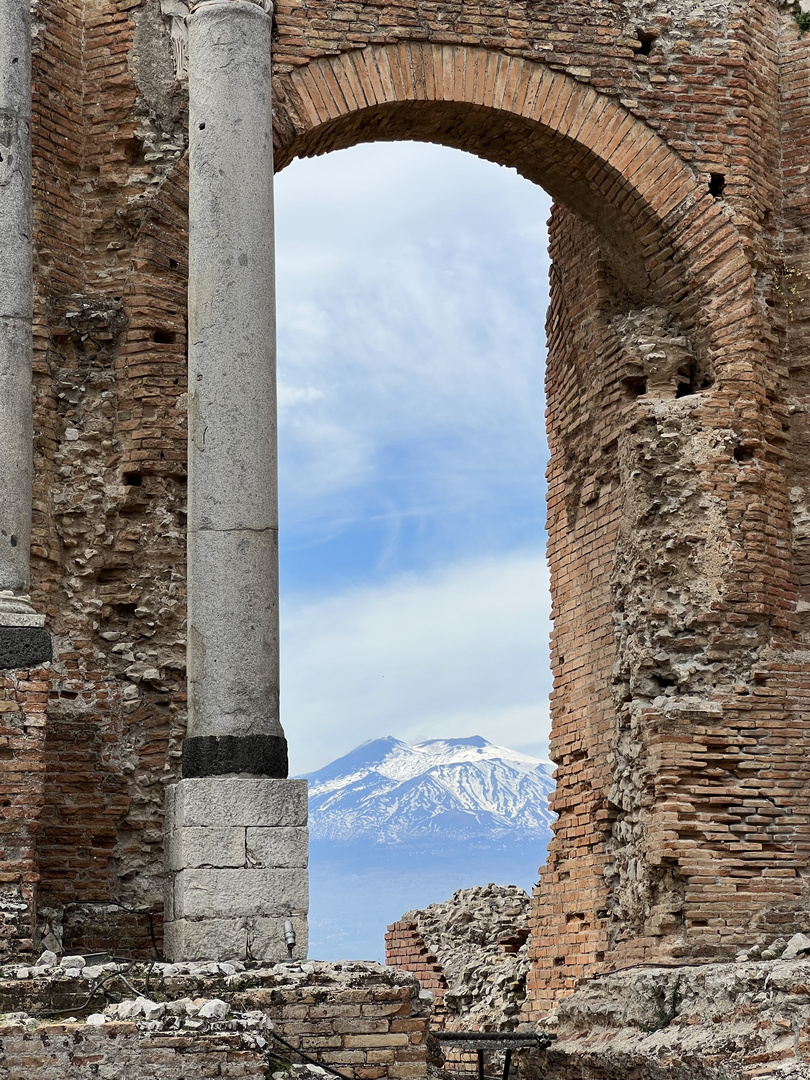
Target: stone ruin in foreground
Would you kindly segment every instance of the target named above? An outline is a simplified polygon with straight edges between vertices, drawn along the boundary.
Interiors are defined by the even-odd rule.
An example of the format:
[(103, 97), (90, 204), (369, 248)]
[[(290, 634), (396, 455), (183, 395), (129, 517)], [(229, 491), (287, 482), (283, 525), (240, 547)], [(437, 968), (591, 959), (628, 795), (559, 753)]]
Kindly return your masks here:
[[(306, 799), (302, 784), (289, 779), (278, 707), (272, 175), (292, 160), (378, 139), (437, 141), (515, 168), (554, 196), (547, 372), (550, 565), (554, 601), (552, 755), (558, 765), (557, 830), (530, 907), (523, 1023), (574, 1016), (584, 995), (614, 1020), (641, 1077), (656, 1074), (642, 1042), (676, 1030), (694, 981), (741, 971), (735, 956), (808, 930), (810, 624), (808, 147), (810, 40), (805, 0), (696, 0), (692, 5), (567, 1), (271, 4), (264, 0), (60, 0), (0, 0), (0, 694), (3, 960), (29, 974), (18, 1012), (45, 1018), (54, 975), (28, 979), (42, 949), (189, 963), (161, 977), (252, 981), (258, 1011), (291, 979), (298, 1024), (338, 1023), (338, 994), (372, 994), (352, 1005), (392, 1008), (389, 989), (408, 996), (408, 1022), (426, 1023), (416, 987), (364, 969), (346, 977), (272, 966), (306, 962)], [(423, 1075), (426, 1060), (416, 1030), (339, 1033), (357, 1077)], [(736, 1066), (721, 1048), (683, 1075), (759, 1075), (808, 1056), (800, 978), (788, 1020), (774, 1016), (763, 1058)], [(547, 1077), (611, 1076), (608, 1058), (580, 1042), (581, 1054), (544, 1066)], [(652, 979), (662, 992), (658, 1026), (609, 1002)], [(91, 1038), (133, 1040), (140, 1028), (120, 1019)], [(243, 963), (248, 973), (197, 970), (216, 961)], [(163, 1056), (187, 1054), (154, 1028)], [(295, 1038), (338, 1039), (336, 1030), (296, 1033)], [(67, 995), (54, 1008), (62, 1019), (79, 1004)], [(398, 1047), (414, 1060), (371, 1059)], [(394, 1039), (346, 1048), (347, 1037)]]

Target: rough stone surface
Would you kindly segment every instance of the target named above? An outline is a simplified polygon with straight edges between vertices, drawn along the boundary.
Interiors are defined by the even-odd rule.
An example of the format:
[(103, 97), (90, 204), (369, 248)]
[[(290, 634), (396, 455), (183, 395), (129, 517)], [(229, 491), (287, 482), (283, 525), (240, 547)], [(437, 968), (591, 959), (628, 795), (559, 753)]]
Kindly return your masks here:
[(462, 1030), (510, 1030), (517, 1027), (526, 995), (526, 978), (529, 966), (528, 949), (530, 897), (516, 886), (500, 886), (491, 884), (457, 891), (448, 901), (405, 913), (400, 921), (389, 927), (386, 936), (386, 962), (414, 973), (424, 988), (433, 991), (437, 1000), (433, 1026)]
[(174, 875), (174, 915), (176, 919), (233, 918), (257, 916), (305, 915), (308, 909), (308, 876), (305, 869), (267, 869), (263, 868), (229, 869), (185, 869)]
[(284, 780), (251, 778), (188, 778), (167, 789), (167, 814), (176, 829), (191, 827), (257, 827), (270, 828), (306, 825), (308, 809), (306, 781), (293, 779)]
[[(345, 1075), (364, 1080), (408, 1080), (426, 1076), (428, 1006), (421, 998), (414, 978), (373, 964), (282, 964), (272, 967), (234, 963), (131, 966), (106, 963), (91, 981), (86, 976), (53, 969), (29, 979), (0, 978), (0, 1065), (10, 1080), (84, 1080), (96, 1076), (125, 1076), (138, 1080), (197, 1080), (203, 1076), (225, 1076), (267, 1080), (274, 1069), (294, 1078), (324, 1076), (324, 1069), (289, 1067), (296, 1047)], [(116, 1002), (105, 1002), (101, 988), (87, 1001), (100, 975)], [(276, 1042), (276, 1032), (289, 1046)]]
[(19, 671), (37, 667), (52, 660), (52, 643), (50, 635), (46, 630), (35, 627), (18, 627), (0, 626), (0, 670)]
[(222, 828), (212, 826), (207, 828), (189, 827), (176, 830), (167, 830), (165, 841), (164, 863), (167, 871), (171, 872), (191, 868), (206, 866), (231, 867), (242, 867), (246, 866), (245, 829), (240, 827)]
[(288, 755), (286, 739), (278, 736), (258, 735), (227, 735), (223, 736), (202, 736), (188, 737), (183, 741), (182, 773), (185, 778), (231, 775), (229, 774), (260, 776), (286, 779), (288, 775)]
[(307, 956), (308, 854), (306, 781), (221, 777), (185, 779), (167, 791), (164, 909), (165, 927), (164, 951), (171, 960), (226, 958), (281, 960), (288, 955), (283, 926), (285, 919), (292, 919), (296, 933), (295, 958)]
[(520, 1073), (532, 1080), (624, 1080), (628, 1077), (643, 1077), (652, 1080), (751, 1080), (755, 1077), (803, 1080), (810, 1075), (810, 964), (806, 960), (776, 961), (629, 970), (594, 980), (559, 1005), (540, 1026), (558, 1036), (550, 1051), (529, 1054)]

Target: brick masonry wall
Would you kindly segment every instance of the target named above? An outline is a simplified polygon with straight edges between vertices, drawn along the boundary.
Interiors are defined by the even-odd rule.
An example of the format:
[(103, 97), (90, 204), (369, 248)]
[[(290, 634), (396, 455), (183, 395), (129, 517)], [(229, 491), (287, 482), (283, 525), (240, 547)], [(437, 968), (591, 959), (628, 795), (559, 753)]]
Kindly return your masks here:
[(44, 798), (44, 775), (43, 746), (45, 735), (48, 676), (47, 670), (0, 675), (0, 853), (0, 958), (30, 953), (35, 932), (37, 888), (40, 879), (37, 852), (37, 839)]
[[(97, 980), (63, 972), (25, 971), (25, 979), (0, 978), (0, 1002), (28, 1012), (0, 1023), (0, 1065), (7, 1080), (68, 1080), (108, 1074), (146, 1080), (196, 1080), (204, 1076), (267, 1077), (277, 1063), (301, 1059), (267, 1034), (263, 1026), (266, 1019), (286, 1042), (357, 1080), (410, 1080), (427, 1075), (429, 1005), (420, 998), (418, 983), (401, 972), (393, 974), (374, 964), (307, 964), (262, 968), (256, 965), (243, 972), (196, 965), (127, 969), (126, 980), (139, 993), (161, 999), (158, 1019), (121, 1022), (112, 1019), (102, 1026), (87, 1025), (81, 1015), (104, 1008), (104, 994), (99, 994), (88, 1008), (88, 990)], [(167, 1003), (214, 998), (227, 1003), (228, 1016), (209, 1022), (167, 1010)], [(127, 996), (129, 987), (108, 971), (107, 989), (116, 997)]]
[[(556, 196), (549, 340), (550, 524), (555, 623), (553, 720), (560, 820), (534, 910), (534, 1015), (602, 966), (729, 952), (754, 924), (783, 927), (803, 905), (808, 843), (803, 717), (807, 690), (806, 364), (810, 268), (805, 230), (809, 37), (800, 38), (788, 3), (718, 0), (679, 14), (661, 2), (336, 3), (315, 4), (278, 3), (275, 10), (276, 163), (375, 139), (421, 138), (446, 143), (516, 168)], [(151, 914), (159, 936), (163, 790), (175, 776), (184, 723), (185, 91), (173, 68), (169, 30), (157, 0), (38, 0), (36, 11), (34, 132), (36, 288), (34, 589), (55, 636), (44, 747), (45, 794), (37, 837), (41, 912), (68, 944), (149, 953), (145, 920), (113, 908), (99, 923), (89, 902), (114, 900)], [(27, 760), (13, 744), (7, 776)]]
[(409, 972), (418, 979), (422, 989), (432, 992), (435, 998), (434, 1016), (434, 1025), (441, 1022), (443, 1014), (442, 1005), (444, 994), (447, 989), (447, 983), (442, 966), (435, 955), (431, 954), (419, 932), (416, 923), (406, 920), (400, 920), (388, 926), (385, 936), (385, 950), (386, 964)]

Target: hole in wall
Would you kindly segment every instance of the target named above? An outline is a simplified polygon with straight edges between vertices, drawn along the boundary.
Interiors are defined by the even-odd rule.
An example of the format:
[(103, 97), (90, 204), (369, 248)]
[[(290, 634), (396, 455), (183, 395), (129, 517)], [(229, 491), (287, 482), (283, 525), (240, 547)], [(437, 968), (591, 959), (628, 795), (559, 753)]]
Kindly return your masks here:
[(205, 122), (203, 122), (199, 124), (199, 130), (205, 130), (206, 126)]
[(155, 329), (153, 332), (153, 342), (165, 344), (174, 344), (176, 340), (176, 334), (172, 331), (160, 329)]
[(711, 195), (715, 198), (721, 198), (725, 190), (726, 182), (726, 178), (724, 174), (720, 173), (711, 173), (708, 187)]
[(652, 31), (638, 30), (637, 35), (639, 44), (636, 48), (636, 55), (647, 56), (651, 54), (653, 46), (658, 36), (656, 32)]
[(142, 486), (143, 476), (138, 472), (123, 472), (123, 482), (125, 486), (138, 487)]
[(16, 547), (18, 544), (18, 539), (15, 535), (11, 535), (10, 540), (11, 547)]
[(124, 158), (130, 164), (134, 163), (139, 157), (141, 153), (141, 145), (138, 139), (132, 138), (123, 142), (122, 147)]
[(137, 607), (137, 603), (113, 603), (111, 606), (112, 610), (117, 618), (122, 620), (125, 619), (134, 618), (135, 612)]
[(664, 690), (677, 687), (677, 681), (673, 679), (659, 674), (656, 679), (661, 689)]
[(100, 583), (111, 583), (120, 581), (125, 571), (125, 568), (106, 568), (101, 570), (100, 570), (97, 576), (97, 581)]
[(168, 263), (169, 261), (169, 268), (173, 270), (178, 268), (178, 261), (172, 258), (169, 258)]
[(751, 447), (738, 446), (734, 448), (733, 455), (734, 459), (738, 462), (746, 462), (751, 461), (754, 457), (754, 451)]
[(623, 382), (627, 395), (632, 398), (636, 398), (641, 396), (647, 392), (647, 377), (639, 376), (625, 378)]

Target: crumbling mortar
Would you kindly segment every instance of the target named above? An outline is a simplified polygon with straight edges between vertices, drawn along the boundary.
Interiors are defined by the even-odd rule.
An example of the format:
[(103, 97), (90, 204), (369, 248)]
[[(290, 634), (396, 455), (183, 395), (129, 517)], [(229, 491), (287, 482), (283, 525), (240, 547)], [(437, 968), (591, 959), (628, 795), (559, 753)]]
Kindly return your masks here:
[(607, 795), (611, 821), (607, 845), (609, 860), (603, 875), (610, 891), (608, 935), (613, 946), (638, 934), (671, 935), (682, 930), (684, 905), (683, 884), (675, 866), (660, 866), (647, 850), (646, 823), (655, 801), (654, 786), (660, 762), (652, 755), (650, 735), (671, 717), (681, 726), (690, 714), (706, 715), (706, 697), (729, 691), (760, 657), (769, 637), (764, 619), (747, 645), (744, 632), (733, 645), (723, 633), (713, 612), (722, 601), (735, 545), (726, 521), (724, 501), (701, 489), (701, 464), (727, 448), (728, 433), (717, 439), (701, 424), (694, 397), (676, 398), (681, 386), (699, 390), (712, 376), (699, 368), (689, 341), (670, 329), (665, 311), (647, 309), (612, 321), (626, 356), (623, 368), (643, 386), (619, 440), (618, 457), (623, 508), (611, 579), (616, 647), (613, 692), (616, 719), (611, 786)]

